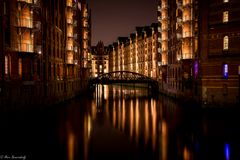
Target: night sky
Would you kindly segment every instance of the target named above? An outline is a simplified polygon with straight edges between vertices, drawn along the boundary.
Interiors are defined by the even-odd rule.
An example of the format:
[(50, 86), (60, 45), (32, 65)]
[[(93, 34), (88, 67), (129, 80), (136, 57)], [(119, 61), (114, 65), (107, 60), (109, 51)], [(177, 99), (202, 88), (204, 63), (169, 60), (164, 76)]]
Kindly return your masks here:
[(89, 6), (91, 10), (92, 14), (92, 45), (96, 45), (98, 41), (102, 40), (105, 46), (109, 45), (116, 41), (118, 36), (124, 36), (128, 37), (130, 33), (134, 32), (136, 26), (143, 26), (150, 25), (153, 23), (157, 22), (157, 0), (88, 0)]

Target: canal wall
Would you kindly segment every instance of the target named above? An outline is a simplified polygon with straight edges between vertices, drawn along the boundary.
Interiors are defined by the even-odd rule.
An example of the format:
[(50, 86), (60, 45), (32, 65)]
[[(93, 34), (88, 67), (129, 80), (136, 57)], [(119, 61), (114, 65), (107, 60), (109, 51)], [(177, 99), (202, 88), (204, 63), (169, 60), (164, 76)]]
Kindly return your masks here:
[(82, 94), (85, 94), (87, 90), (87, 80), (83, 80), (77, 79), (79, 80), (71, 80), (51, 82), (46, 83), (42, 82), (7, 82), (3, 84), (5, 85), (1, 85), (0, 100), (0, 111), (22, 110), (26, 110), (38, 108), (43, 108), (55, 105), (56, 104), (63, 102), (70, 99)]
[[(237, 107), (239, 108), (239, 102), (236, 103), (235, 101), (227, 101), (214, 100), (211, 97), (206, 100), (204, 99), (202, 95), (203, 95), (201, 86), (193, 85), (191, 87), (187, 87), (183, 85), (176, 89), (173, 87), (169, 86), (169, 84), (165, 83), (159, 82), (159, 93), (166, 96), (173, 98), (179, 101), (184, 103), (187, 102), (188, 104), (192, 104), (197, 106), (206, 107), (216, 108)], [(216, 92), (212, 95), (216, 95), (220, 93), (219, 92)]]

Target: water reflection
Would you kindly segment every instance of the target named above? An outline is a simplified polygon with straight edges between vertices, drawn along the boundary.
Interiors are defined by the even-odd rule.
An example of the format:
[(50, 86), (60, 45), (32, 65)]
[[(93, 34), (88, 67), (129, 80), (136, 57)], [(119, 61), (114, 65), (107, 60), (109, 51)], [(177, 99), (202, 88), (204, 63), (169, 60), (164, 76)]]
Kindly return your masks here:
[[(0, 137), (0, 155), (5, 154), (24, 153), (29, 159), (57, 159), (61, 160), (94, 159), (124, 159), (169, 160), (208, 160), (216, 159), (221, 160), (240, 159), (240, 144), (238, 127), (239, 117), (239, 110), (220, 109), (200, 109), (188, 104), (180, 104), (173, 100), (163, 96), (156, 98), (149, 97), (147, 91), (140, 87), (123, 86), (119, 85), (113, 86), (106, 86), (98, 85), (96, 88), (94, 98), (82, 97), (73, 100), (51, 109), (34, 112), (25, 113), (5, 114), (0, 113), (0, 124), (1, 128)], [(48, 155), (47, 158), (43, 155)]]
[[(103, 111), (106, 116), (112, 124), (113, 127), (120, 131), (129, 136), (132, 142), (136, 145), (144, 143), (144, 148), (148, 150), (152, 150), (152, 152), (155, 152), (157, 146), (159, 130), (158, 119), (158, 115), (161, 115), (157, 109), (157, 104), (156, 99), (150, 98), (142, 98), (147, 96), (147, 92), (141, 88), (139, 89), (132, 90), (128, 88), (126, 89), (122, 86), (113, 87), (103, 86), (97, 86), (101, 89), (97, 89), (98, 93), (95, 94), (95, 99), (100, 99), (107, 96), (105, 90), (108, 90), (112, 98), (105, 99), (104, 101), (100, 100), (95, 100), (101, 103), (97, 103), (97, 107), (102, 106), (104, 107)], [(167, 146), (166, 135), (166, 129), (164, 129), (163, 139), (162, 142), (166, 144), (163, 145)], [(99, 94), (99, 90), (101, 90), (102, 95)], [(139, 97), (135, 95), (139, 93)], [(166, 151), (163, 152), (166, 154)]]
[(229, 144), (225, 144), (225, 154), (226, 160), (230, 160), (230, 149)]
[(74, 153), (75, 146), (74, 148), (75, 142), (75, 138), (73, 134), (74, 133), (68, 133), (68, 160), (74, 160), (74, 155), (75, 151)]
[(159, 157), (162, 157), (162, 160), (167, 160), (167, 145), (168, 141), (167, 132), (167, 128), (166, 121), (164, 120), (162, 120), (161, 127), (161, 140), (160, 144), (161, 148), (162, 148), (160, 153), (161, 153), (162, 156)]
[[(114, 128), (128, 136), (131, 142), (138, 146), (145, 156), (147, 155), (154, 159), (168, 160), (169, 159), (181, 159), (186, 160), (197, 159), (201, 159), (199, 147), (199, 142), (204, 129), (201, 127), (209, 123), (202, 123), (200, 115), (200, 110), (191, 106), (193, 108), (188, 108), (188, 106), (180, 106), (170, 99), (161, 96), (159, 99), (149, 98), (146, 91), (135, 87), (134, 90), (128, 87), (124, 88), (124, 86), (103, 86), (104, 89), (102, 93), (112, 95), (100, 103), (98, 105), (106, 108), (103, 112)], [(101, 98), (101, 95), (96, 95), (95, 98)], [(175, 149), (176, 153), (171, 153)], [(106, 89), (109, 92), (105, 92)], [(102, 96), (106, 98), (106, 95)], [(206, 156), (205, 159), (209, 159)], [(229, 156), (225, 154), (226, 157)]]
[(91, 116), (88, 114), (89, 115), (85, 115), (84, 118), (84, 132), (83, 136), (84, 152), (84, 159), (87, 160), (88, 158), (88, 154), (89, 142), (91, 134), (92, 124)]

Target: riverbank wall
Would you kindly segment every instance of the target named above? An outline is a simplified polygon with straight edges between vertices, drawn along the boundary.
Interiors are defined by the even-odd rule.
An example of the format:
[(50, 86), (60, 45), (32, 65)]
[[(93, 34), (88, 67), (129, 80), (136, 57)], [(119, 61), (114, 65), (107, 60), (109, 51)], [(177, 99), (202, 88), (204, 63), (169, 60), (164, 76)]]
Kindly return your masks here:
[(0, 110), (3, 111), (22, 110), (26, 110), (38, 108), (43, 108), (51, 106), (65, 101), (87, 92), (87, 86), (88, 80), (83, 80), (77, 79), (79, 80), (70, 80), (50, 82), (47, 83), (34, 81), (24, 82), (5, 82), (3, 86), (1, 83), (0, 102)]

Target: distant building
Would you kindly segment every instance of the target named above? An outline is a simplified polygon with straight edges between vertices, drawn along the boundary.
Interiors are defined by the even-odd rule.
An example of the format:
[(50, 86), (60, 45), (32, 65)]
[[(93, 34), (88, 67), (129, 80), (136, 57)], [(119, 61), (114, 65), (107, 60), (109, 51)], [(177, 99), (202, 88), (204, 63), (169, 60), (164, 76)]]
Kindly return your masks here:
[(138, 73), (151, 77), (155, 79), (157, 78), (157, 57), (158, 59), (157, 52), (157, 23), (156, 25), (155, 23), (150, 26), (140, 27), (136, 27), (136, 32), (129, 35), (131, 36), (127, 37), (120, 37), (118, 38), (118, 42), (113, 43), (110, 47), (109, 60), (110, 58), (109, 69), (111, 71), (129, 71)]
[(92, 77), (96, 77), (100, 75), (101, 74), (110, 72), (109, 71), (109, 60), (108, 47), (104, 47), (104, 45), (102, 41), (99, 41), (97, 44), (97, 46), (93, 46), (92, 49)]
[(240, 47), (236, 46), (239, 44), (240, 24), (240, 20), (237, 15), (240, 15), (240, 2), (236, 0), (202, 0), (158, 0), (158, 53), (160, 56), (160, 61), (158, 62), (159, 70), (159, 77), (161, 85), (161, 91), (173, 96), (182, 97), (186, 97), (198, 100), (207, 103), (221, 104), (228, 103), (236, 103), (239, 99), (239, 79), (238, 70), (240, 62)]

